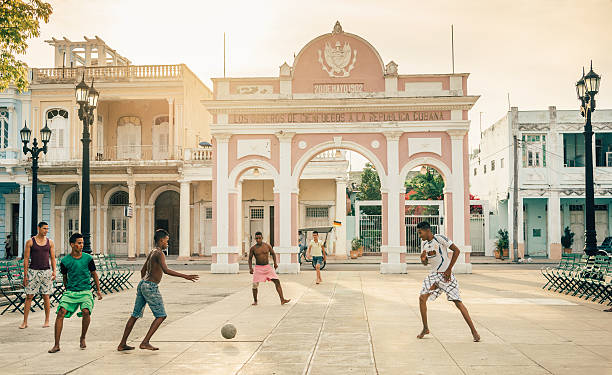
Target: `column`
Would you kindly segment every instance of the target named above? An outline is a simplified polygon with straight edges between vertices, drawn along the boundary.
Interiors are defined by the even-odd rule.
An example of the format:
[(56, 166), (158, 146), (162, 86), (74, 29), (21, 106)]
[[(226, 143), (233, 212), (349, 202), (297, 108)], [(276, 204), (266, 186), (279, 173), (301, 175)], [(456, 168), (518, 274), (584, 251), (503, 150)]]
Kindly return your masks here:
[(297, 257), (299, 250), (297, 242), (297, 187), (293, 186), (291, 166), (291, 143), (294, 133), (287, 133), (282, 131), (275, 134), (279, 140), (280, 164), (280, 170), (278, 181), (275, 181), (275, 199), (278, 203), (277, 209), (275, 209), (275, 225), (279, 230), (274, 232), (278, 245), (273, 248), (278, 258), (278, 267), (277, 272), (282, 273), (299, 273), (300, 267)]
[(103, 254), (107, 255), (108, 253), (108, 243), (107, 239), (108, 233), (108, 206), (104, 205), (102, 208), (103, 218), (103, 227), (104, 229), (100, 236), (102, 240), (101, 254)]
[(24, 224), (21, 228), (23, 229), (23, 242), (19, 249), (19, 257), (22, 257), (25, 246), (25, 242), (32, 236), (31, 230), (32, 212), (32, 200), (31, 196), (32, 192), (32, 183), (28, 183), (24, 185), (23, 184), (25, 196), (24, 203), (25, 201), (24, 210)]
[(148, 235), (146, 243), (146, 253), (148, 256), (148, 252), (154, 247), (153, 240), (153, 234), (155, 229), (154, 216), (153, 218), (154, 210), (154, 206), (152, 205), (147, 205), (148, 215)]
[(561, 236), (561, 224), (560, 220), (561, 216), (560, 205), (560, 196), (559, 192), (551, 191), (549, 195), (547, 206), (548, 207), (547, 214), (547, 232), (548, 254), (549, 259), (561, 259), (562, 250), (562, 246), (560, 242)]
[[(381, 186), (382, 203), (383, 207), (382, 216), (383, 226), (382, 230), (383, 234), (381, 250), (382, 258), (380, 269), (380, 273), (406, 273), (407, 267), (405, 262), (406, 250), (405, 245), (400, 244), (400, 221), (403, 221), (403, 210), (400, 216), (400, 194), (405, 190), (403, 181), (400, 181), (399, 166), (399, 139), (402, 133), (400, 132), (386, 132), (387, 154), (387, 160), (388, 172), (386, 178), (386, 186)], [(384, 173), (382, 170), (378, 173)]]
[[(132, 217), (129, 218), (128, 223), (128, 259), (133, 260), (136, 258), (136, 217), (134, 212), (132, 212)], [(135, 197), (135, 182), (131, 179), (128, 183), (129, 205), (135, 207), (136, 198)]]
[(243, 191), (242, 186), (242, 182), (237, 183), (236, 200), (236, 216), (235, 220), (236, 230), (236, 246), (238, 247), (239, 253), (241, 256), (244, 252), (242, 238), (243, 240), (243, 230), (244, 228), (242, 218), (243, 220), (243, 216), (242, 191)]
[(180, 227), (179, 244), (179, 253), (178, 260), (188, 260), (190, 257), (190, 189), (190, 181), (180, 180), (180, 222), (179, 229)]
[(230, 187), (228, 175), (229, 163), (228, 159), (230, 134), (215, 134), (216, 147), (215, 151), (216, 164), (214, 179), (214, 216), (216, 223), (216, 228), (214, 228), (216, 235), (216, 243), (211, 249), (212, 258), (211, 269), (212, 273), (239, 273), (238, 257), (239, 253), (238, 247), (234, 246), (230, 246), (228, 233), (229, 217), (229, 191)]
[(336, 234), (336, 257), (345, 259), (346, 257), (347, 240), (346, 235), (346, 193), (347, 181), (344, 179), (336, 179), (336, 201), (335, 220), (340, 222), (342, 224), (335, 228)]
[[(523, 200), (519, 192), (518, 205), (518, 259), (523, 258), (524, 250), (524, 241), (523, 218)], [(508, 223), (509, 245), (509, 259), (514, 260), (513, 239), (513, 193), (511, 190), (509, 194), (508, 207)]]
[(103, 254), (102, 247), (102, 238), (103, 234), (101, 230), (101, 203), (102, 199), (101, 188), (100, 184), (95, 185), (96, 193), (96, 233), (94, 237), (95, 239), (95, 254)]
[(60, 212), (60, 227), (61, 233), (59, 237), (59, 246), (60, 251), (59, 251), (63, 256), (66, 252), (66, 248), (67, 244), (65, 242), (65, 207), (63, 206), (59, 206), (58, 208)]
[(147, 246), (145, 246), (145, 202), (146, 188), (146, 184), (140, 184), (140, 208), (139, 212), (140, 216), (139, 235), (139, 253), (143, 253), (148, 254)]
[[(466, 232), (469, 228), (469, 195), (465, 181), (465, 167), (466, 150), (464, 150), (464, 143), (467, 131), (463, 130), (453, 130), (448, 132), (451, 138), (452, 160), (452, 174), (450, 178), (451, 184), (449, 191), (452, 195), (452, 202), (450, 206), (452, 210), (452, 240), (461, 251), (454, 268), (454, 273), (471, 273), (472, 267), (470, 262), (471, 246), (467, 244)], [(466, 206), (466, 199), (468, 203)]]
[(175, 154), (175, 151), (177, 143), (177, 138), (175, 135), (174, 112), (174, 98), (167, 98), (168, 106), (168, 111), (169, 121), (168, 125), (169, 129), (169, 134), (168, 132), (169, 137), (168, 144), (169, 142), (170, 151), (169, 153), (172, 158)]
[(56, 230), (56, 225), (55, 206), (55, 194), (56, 186), (53, 184), (49, 184), (50, 192), (50, 216), (49, 221), (50, 229), (48, 237), (55, 241), (57, 231)]

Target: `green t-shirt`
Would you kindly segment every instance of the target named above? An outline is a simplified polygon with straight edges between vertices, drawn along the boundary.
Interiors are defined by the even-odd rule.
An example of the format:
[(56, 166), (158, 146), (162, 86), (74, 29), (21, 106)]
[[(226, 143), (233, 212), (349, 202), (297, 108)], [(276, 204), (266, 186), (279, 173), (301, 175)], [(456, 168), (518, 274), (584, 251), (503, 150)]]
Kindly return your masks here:
[(86, 253), (82, 253), (82, 256), (78, 259), (75, 258), (70, 254), (63, 257), (60, 264), (60, 270), (64, 277), (67, 277), (66, 282), (66, 289), (72, 291), (83, 291), (91, 289), (90, 279), (91, 277), (91, 272), (95, 271), (96, 267), (92, 256)]

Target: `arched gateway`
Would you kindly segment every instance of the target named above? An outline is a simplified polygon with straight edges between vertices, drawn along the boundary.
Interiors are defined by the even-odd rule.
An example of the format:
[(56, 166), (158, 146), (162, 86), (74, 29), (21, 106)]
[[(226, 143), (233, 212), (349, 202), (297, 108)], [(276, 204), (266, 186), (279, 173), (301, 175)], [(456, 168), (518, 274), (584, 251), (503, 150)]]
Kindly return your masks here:
[[(456, 272), (470, 272), (469, 254), (468, 133), (469, 125), (468, 112), (479, 97), (467, 95), (467, 74), (444, 74), (400, 75), (393, 60), (385, 65), (377, 51), (366, 41), (358, 36), (346, 33), (337, 22), (331, 33), (319, 36), (307, 44), (296, 57), (293, 66), (283, 63), (278, 77), (228, 78), (214, 78), (214, 100), (204, 101), (204, 105), (213, 115), (212, 136), (215, 150), (213, 176), (213, 256), (212, 273), (238, 273), (238, 262), (241, 251), (239, 230), (243, 214), (241, 210), (241, 177), (250, 169), (263, 169), (273, 181), (274, 208), (275, 250), (279, 257), (279, 272), (299, 273), (298, 252), (298, 200), (300, 176), (306, 164), (321, 152), (332, 149), (348, 149), (362, 154), (374, 165), (381, 179), (382, 201), (382, 273), (402, 273), (406, 271), (405, 257), (404, 202), (405, 193), (404, 180), (409, 170), (421, 165), (427, 165), (437, 169), (445, 178), (445, 231), (463, 251), (456, 267)], [(338, 230), (339, 241), (346, 243), (346, 231)], [(341, 218), (344, 213), (337, 213), (336, 217)]]

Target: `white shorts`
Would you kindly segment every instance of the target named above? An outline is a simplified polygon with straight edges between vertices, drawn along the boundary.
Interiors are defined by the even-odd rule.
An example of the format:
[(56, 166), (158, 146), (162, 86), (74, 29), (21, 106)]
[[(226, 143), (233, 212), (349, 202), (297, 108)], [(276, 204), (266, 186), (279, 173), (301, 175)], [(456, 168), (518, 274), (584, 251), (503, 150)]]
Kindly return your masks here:
[[(448, 301), (461, 301), (459, 288), (458, 283), (454, 275), (455, 274), (451, 274), (451, 279), (447, 283), (444, 279), (444, 274), (440, 273), (436, 273), (434, 274), (430, 274), (424, 279), (422, 289), (420, 293), (421, 295), (430, 294), (428, 300), (435, 300), (442, 292), (446, 293)], [(435, 285), (437, 289), (431, 290), (431, 289)]]
[(52, 277), (52, 269), (38, 270), (28, 269), (28, 284), (25, 288), (25, 293), (28, 295), (36, 295), (34, 294), (48, 295), (53, 294), (54, 288)]

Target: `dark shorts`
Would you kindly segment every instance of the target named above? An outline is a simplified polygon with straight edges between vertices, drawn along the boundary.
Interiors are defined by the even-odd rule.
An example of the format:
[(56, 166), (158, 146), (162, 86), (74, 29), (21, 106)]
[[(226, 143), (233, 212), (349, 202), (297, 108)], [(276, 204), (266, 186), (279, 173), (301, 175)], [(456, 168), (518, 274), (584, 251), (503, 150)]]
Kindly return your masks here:
[(314, 266), (318, 265), (316, 264), (323, 265), (323, 256), (313, 256), (312, 259), (313, 266)]
[(155, 318), (163, 317), (167, 316), (164, 305), (163, 300), (156, 283), (149, 281), (141, 280), (137, 288), (137, 295), (132, 316), (138, 318), (142, 318), (145, 305), (148, 304)]

